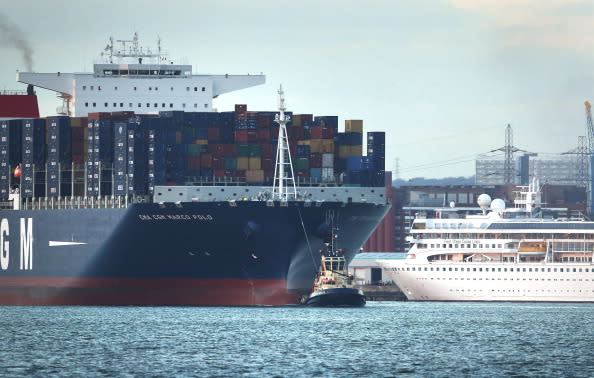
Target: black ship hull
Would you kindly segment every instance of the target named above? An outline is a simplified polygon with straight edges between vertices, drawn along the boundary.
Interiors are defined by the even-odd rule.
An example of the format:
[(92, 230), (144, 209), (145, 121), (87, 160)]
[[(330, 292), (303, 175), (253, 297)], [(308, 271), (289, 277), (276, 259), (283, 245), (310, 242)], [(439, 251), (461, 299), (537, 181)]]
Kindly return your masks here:
[(259, 201), (218, 202), (152, 203), (134, 203), (125, 208), (102, 208), (1, 211), (0, 270), (0, 304), (7, 305), (274, 305), (297, 304), (301, 296), (309, 292), (320, 263), (319, 251), (329, 228), (327, 220), (331, 214), (338, 226), (348, 262), (352, 258), (387, 212), (389, 205), (331, 202), (311, 203), (296, 201), (287, 203)]
[(335, 288), (321, 289), (314, 292), (304, 301), (304, 304), (308, 306), (319, 307), (361, 307), (365, 305), (366, 301), (364, 293), (360, 290), (355, 288), (350, 288)]

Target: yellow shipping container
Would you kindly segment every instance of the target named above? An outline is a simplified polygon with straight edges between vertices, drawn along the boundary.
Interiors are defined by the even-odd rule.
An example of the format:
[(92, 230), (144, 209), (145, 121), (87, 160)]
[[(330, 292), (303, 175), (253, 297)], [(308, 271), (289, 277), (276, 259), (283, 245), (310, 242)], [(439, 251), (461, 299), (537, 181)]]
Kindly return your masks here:
[(346, 158), (350, 156), (350, 146), (344, 145), (342, 145), (338, 147), (338, 157), (342, 159)]
[(238, 157), (237, 160), (237, 170), (248, 170), (249, 168), (249, 158), (247, 157)]
[(196, 139), (194, 144), (208, 144), (208, 139)]
[(360, 145), (356, 145), (358, 146), (350, 146), (350, 156), (363, 156), (362, 151), (362, 146)]
[(87, 117), (71, 117), (70, 122), (71, 120), (71, 127), (82, 127), (87, 125)]
[(263, 183), (264, 181), (264, 172), (265, 171), (257, 169), (259, 170), (246, 170), (246, 182), (251, 183)]
[(323, 141), (325, 140), (319, 139), (311, 139), (310, 142), (310, 153), (323, 153)]
[(259, 157), (250, 157), (249, 160), (248, 164), (249, 166), (249, 170), (260, 170), (261, 168), (261, 158)]
[(297, 144), (300, 145), (310, 145), (310, 140), (301, 140), (297, 141)]
[(182, 133), (180, 131), (176, 131), (176, 144), (182, 144)]
[(363, 132), (363, 121), (361, 120), (345, 120), (345, 132)]
[(322, 139), (322, 149), (321, 153), (334, 153), (334, 140), (332, 139)]

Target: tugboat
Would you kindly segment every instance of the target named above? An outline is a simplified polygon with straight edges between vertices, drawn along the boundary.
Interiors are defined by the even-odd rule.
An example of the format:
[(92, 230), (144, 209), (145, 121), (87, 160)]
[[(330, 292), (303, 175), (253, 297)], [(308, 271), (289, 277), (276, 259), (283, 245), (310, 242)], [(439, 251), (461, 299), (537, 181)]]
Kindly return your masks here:
[(352, 286), (354, 276), (348, 274), (346, 267), (345, 249), (334, 249), (335, 241), (338, 237), (332, 231), (331, 238), (331, 243), (326, 243), (327, 248), (321, 250), (321, 262), (319, 272), (317, 273), (312, 292), (309, 296), (303, 299), (302, 304), (309, 306), (326, 307), (363, 307), (366, 303), (365, 295), (363, 291)]

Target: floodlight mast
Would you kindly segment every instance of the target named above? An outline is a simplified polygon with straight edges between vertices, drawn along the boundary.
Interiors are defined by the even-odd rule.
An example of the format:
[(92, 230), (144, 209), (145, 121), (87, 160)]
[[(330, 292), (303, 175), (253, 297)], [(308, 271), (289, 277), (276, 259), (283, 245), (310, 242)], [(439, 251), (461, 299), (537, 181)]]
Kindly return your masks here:
[(286, 125), (290, 120), (290, 116), (285, 114), (286, 108), (283, 89), (281, 85), (278, 91), (279, 97), (279, 113), (275, 117), (275, 122), (279, 124), (279, 131), (273, 188), (273, 199), (284, 201), (297, 198), (297, 193), (292, 163), (287, 134)]

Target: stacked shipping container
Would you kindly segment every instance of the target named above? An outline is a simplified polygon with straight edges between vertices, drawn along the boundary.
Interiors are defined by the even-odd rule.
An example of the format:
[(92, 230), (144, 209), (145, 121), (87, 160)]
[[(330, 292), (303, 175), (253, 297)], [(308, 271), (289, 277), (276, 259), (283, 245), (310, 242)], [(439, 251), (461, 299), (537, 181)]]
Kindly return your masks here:
[[(155, 116), (137, 116), (130, 112), (110, 113), (90, 113), (87, 118), (54, 117), (0, 122), (0, 198), (7, 198), (13, 178), (10, 170), (20, 164), (22, 172), (20, 183), (24, 197), (83, 195), (81, 185), (85, 186), (84, 194), (89, 196), (108, 195), (151, 195), (156, 185), (177, 185), (222, 182), (246, 183), (256, 185), (273, 183), (279, 128), (275, 121), (276, 112), (250, 112), (245, 105), (236, 105), (235, 111), (218, 113), (168, 111)], [(349, 185), (382, 185), (375, 176), (371, 179), (360, 172), (383, 172), (385, 150), (383, 133), (368, 133), (368, 157), (361, 156), (363, 132), (362, 120), (345, 120), (345, 132), (338, 132), (338, 117), (288, 113), (291, 121), (287, 125), (291, 155), (296, 178), (300, 184), (339, 183), (339, 176)]]

